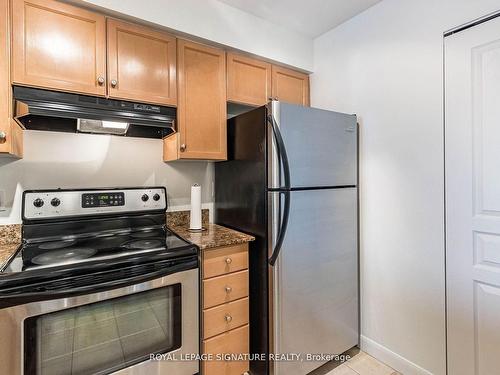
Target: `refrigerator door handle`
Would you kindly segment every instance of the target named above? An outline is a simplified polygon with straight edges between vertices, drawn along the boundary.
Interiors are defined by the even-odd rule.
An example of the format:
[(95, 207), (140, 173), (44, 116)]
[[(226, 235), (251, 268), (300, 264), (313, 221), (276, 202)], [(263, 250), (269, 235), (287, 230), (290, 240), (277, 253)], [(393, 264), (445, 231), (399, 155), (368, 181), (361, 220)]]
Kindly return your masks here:
[(283, 167), (284, 181), (284, 186), (279, 188), (280, 189), (290, 190), (290, 171), (288, 158), (284, 142), (279, 129), (278, 125), (276, 121), (272, 115), (268, 115), (267, 120), (268, 118), (268, 123), (271, 127), (274, 138), (276, 142), (276, 147), (278, 155), (278, 160), (280, 160)]
[(280, 188), (279, 194), (284, 195), (285, 201), (284, 200), (283, 218), (279, 227), (275, 246), (269, 259), (269, 264), (274, 267), (280, 252), (287, 228), (288, 224), (290, 209), (290, 172), (288, 159), (285, 146), (278, 126), (273, 116), (269, 114), (268, 119), (268, 124), (271, 126), (274, 137), (276, 141), (276, 146), (278, 154), (278, 160), (280, 160), (283, 167), (284, 181), (284, 186)]
[(290, 191), (280, 191), (279, 194), (284, 195), (285, 201), (284, 200), (283, 218), (280, 226), (278, 232), (278, 234), (274, 248), (270, 258), (269, 259), (269, 265), (274, 266), (281, 250), (288, 224), (289, 219), (290, 207)]

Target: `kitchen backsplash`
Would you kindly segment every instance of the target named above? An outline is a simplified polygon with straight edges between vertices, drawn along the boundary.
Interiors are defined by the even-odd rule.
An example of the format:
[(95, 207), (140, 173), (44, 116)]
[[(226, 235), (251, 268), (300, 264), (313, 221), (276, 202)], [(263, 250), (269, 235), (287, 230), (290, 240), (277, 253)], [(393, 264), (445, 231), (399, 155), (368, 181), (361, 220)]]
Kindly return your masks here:
[(21, 224), (21, 205), (22, 191), (30, 189), (103, 187), (165, 186), (167, 188), (169, 210), (186, 209), (190, 202), (190, 188), (193, 183), (202, 184), (202, 203), (206, 205), (212, 203), (213, 164), (208, 162), (188, 162), (164, 163), (162, 159), (162, 140), (133, 138), (102, 135), (72, 134), (48, 132), (25, 131), (25, 157), (21, 160), (0, 157), (0, 193), (8, 210), (0, 213), (0, 224)]
[[(181, 211), (167, 212), (167, 226), (189, 226), (190, 222), (190, 211), (186, 210), (187, 211)], [(202, 225), (207, 225), (209, 222), (209, 209), (202, 209)]]
[(21, 242), (21, 225), (17, 224), (12, 224), (14, 225), (0, 225), (0, 246), (4, 245), (17, 244)]

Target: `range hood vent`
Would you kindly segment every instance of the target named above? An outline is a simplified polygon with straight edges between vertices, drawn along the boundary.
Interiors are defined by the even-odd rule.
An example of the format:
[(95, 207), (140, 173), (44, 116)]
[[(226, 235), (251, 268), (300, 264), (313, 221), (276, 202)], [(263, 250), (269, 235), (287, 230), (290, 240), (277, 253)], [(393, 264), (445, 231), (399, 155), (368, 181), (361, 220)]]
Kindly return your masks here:
[(88, 96), (15, 86), (13, 92), (16, 103), (15, 110), (15, 119), (28, 130), (35, 130), (80, 133), (111, 134), (131, 137), (154, 138), (164, 138), (175, 131), (176, 108), (168, 107)]

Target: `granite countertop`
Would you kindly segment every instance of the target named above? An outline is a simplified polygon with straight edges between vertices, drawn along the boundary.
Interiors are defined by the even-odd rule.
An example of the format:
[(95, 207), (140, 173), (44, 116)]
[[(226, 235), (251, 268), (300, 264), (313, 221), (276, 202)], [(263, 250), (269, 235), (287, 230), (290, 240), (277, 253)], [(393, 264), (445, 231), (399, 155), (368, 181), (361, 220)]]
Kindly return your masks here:
[[(203, 210), (202, 217), (203, 226), (208, 230), (196, 233), (189, 232), (189, 211), (183, 211), (167, 213), (167, 223), (170, 229), (186, 240), (196, 245), (201, 249), (208, 249), (218, 247), (240, 244), (256, 240), (253, 236), (240, 232), (215, 224), (208, 224), (208, 210)], [(0, 225), (0, 271), (16, 252), (21, 244), (21, 225), (15, 224), (13, 225)]]
[(0, 225), (0, 269), (2, 269), (12, 256), (15, 254), (21, 243), (21, 225)]
[(201, 250), (225, 246), (240, 244), (256, 240), (253, 236), (249, 235), (215, 224), (204, 224), (204, 227), (208, 230), (201, 232), (190, 232), (187, 225), (178, 226), (180, 225), (169, 226), (170, 229), (184, 239), (198, 246)]

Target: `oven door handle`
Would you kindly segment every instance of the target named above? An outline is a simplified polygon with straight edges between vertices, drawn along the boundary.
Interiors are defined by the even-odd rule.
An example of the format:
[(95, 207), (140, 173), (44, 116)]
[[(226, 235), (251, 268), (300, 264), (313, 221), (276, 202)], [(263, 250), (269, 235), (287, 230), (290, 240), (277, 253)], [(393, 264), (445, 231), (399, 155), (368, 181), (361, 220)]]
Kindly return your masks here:
[[(168, 268), (145, 274), (116, 280), (112, 280), (104, 282), (86, 286), (73, 288), (68, 290), (62, 291), (62, 294), (68, 293), (73, 294), (80, 294), (89, 292), (97, 292), (109, 290), (127, 286), (137, 284), (173, 274), (182, 271), (186, 269), (186, 264), (179, 264)], [(59, 294), (57, 292), (53, 294), (48, 294), (52, 296)]]
[[(184, 271), (197, 268), (198, 264), (197, 258), (192, 258), (152, 272), (126, 277), (118, 278), (114, 278), (110, 280), (71, 288), (61, 288), (50, 290), (50, 283), (47, 283), (47, 290), (31, 292), (25, 292), (21, 291), (17, 293), (12, 289), (8, 294), (0, 290), (0, 309), (12, 306), (25, 304), (32, 302), (72, 297), (84, 294), (92, 294), (142, 283), (148, 281)], [(60, 280), (55, 280), (54, 283), (56, 287)], [(78, 275), (73, 278), (78, 281)], [(33, 289), (38, 286), (32, 285)], [(125, 269), (120, 271), (126, 271)]]

